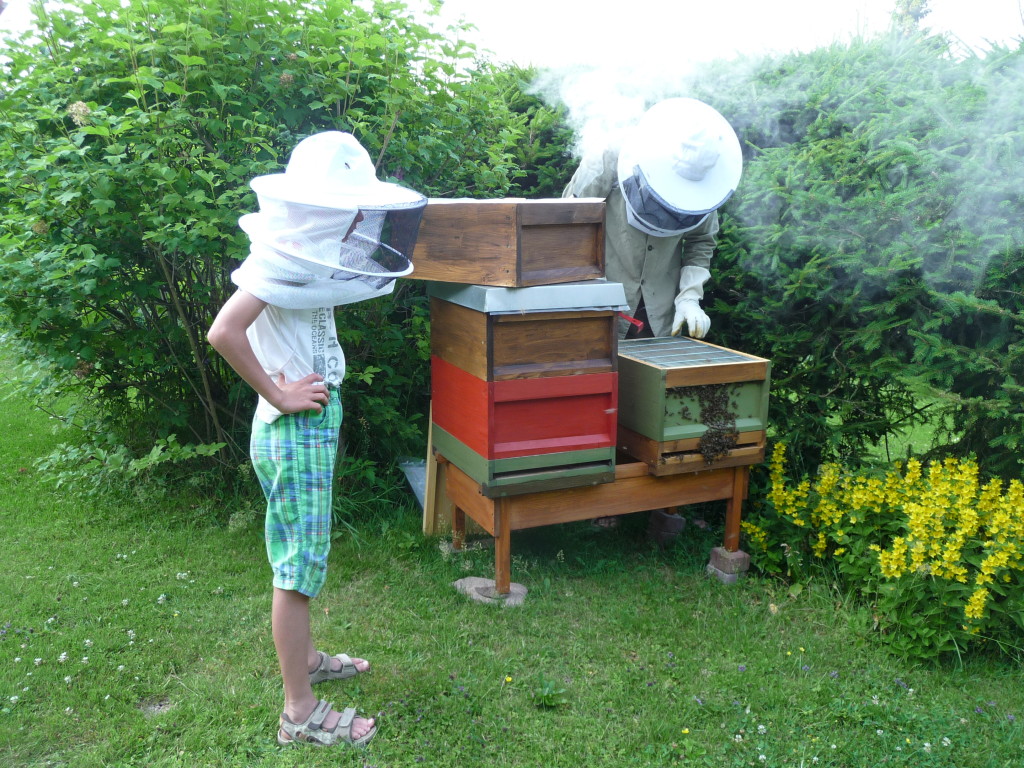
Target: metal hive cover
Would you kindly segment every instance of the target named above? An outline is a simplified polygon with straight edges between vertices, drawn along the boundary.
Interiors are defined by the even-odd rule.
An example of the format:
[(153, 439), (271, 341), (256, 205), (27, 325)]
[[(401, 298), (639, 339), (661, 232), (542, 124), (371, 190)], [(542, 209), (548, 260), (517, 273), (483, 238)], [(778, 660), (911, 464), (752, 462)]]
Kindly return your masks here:
[(601, 279), (516, 288), (463, 284), (429, 282), (427, 289), (428, 295), (488, 314), (509, 314), (531, 312), (586, 310), (611, 310), (620, 311), (628, 309), (622, 284)]
[(620, 340), (618, 348), (619, 357), (628, 357), (655, 367), (665, 369), (673, 369), (711, 365), (758, 362), (763, 359), (757, 357), (686, 337), (657, 338)]

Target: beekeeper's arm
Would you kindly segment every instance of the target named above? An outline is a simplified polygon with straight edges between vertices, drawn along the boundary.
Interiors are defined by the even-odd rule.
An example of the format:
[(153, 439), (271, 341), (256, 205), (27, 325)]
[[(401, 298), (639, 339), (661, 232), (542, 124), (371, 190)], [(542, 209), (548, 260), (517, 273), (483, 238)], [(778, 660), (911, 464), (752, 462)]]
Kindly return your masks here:
[(611, 192), (617, 181), (616, 163), (617, 153), (612, 150), (606, 150), (601, 153), (595, 153), (582, 158), (578, 167), (562, 194), (562, 198), (606, 198)]
[(236, 373), (271, 405), (282, 413), (295, 413), (307, 410), (313, 410), (319, 413), (329, 397), (321, 375), (314, 373), (309, 374), (299, 381), (287, 382), (282, 373), (275, 382), (264, 370), (251, 346), (246, 332), (268, 304), (240, 288), (231, 296), (218, 313), (207, 334), (208, 341), (224, 358)]
[(719, 225), (717, 212), (712, 212), (703, 223), (694, 229), (684, 234), (680, 243), (682, 264), (678, 287), (678, 292), (674, 301), (675, 311), (671, 335), (679, 335), (685, 325), (689, 336), (696, 338), (704, 338), (710, 329), (711, 321), (700, 305), (703, 295), (704, 284), (710, 279), (711, 274), (709, 269), (712, 255), (717, 244), (717, 236)]

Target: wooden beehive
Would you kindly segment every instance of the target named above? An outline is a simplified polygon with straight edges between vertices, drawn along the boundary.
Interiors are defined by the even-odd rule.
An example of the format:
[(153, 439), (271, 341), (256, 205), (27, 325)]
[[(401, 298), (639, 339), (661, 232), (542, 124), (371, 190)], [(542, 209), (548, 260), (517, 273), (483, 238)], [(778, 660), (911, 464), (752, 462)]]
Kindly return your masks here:
[(618, 392), (615, 313), (625, 306), (622, 285), (602, 281), (512, 289), (480, 286), (431, 284), (432, 422), (434, 448), (480, 484), (484, 493), (492, 497), (613, 481), (617, 427), (616, 414)]
[(770, 378), (770, 360), (684, 337), (627, 340), (619, 342), (619, 390), (618, 445), (621, 450), (648, 464), (650, 471), (658, 475), (763, 462)]
[(604, 201), (600, 199), (554, 199), (530, 200), (509, 198), (492, 200), (450, 199), (435, 198), (428, 201), (420, 226), (412, 258), (415, 268), (409, 278), (465, 284), (508, 287), (536, 286), (600, 278), (604, 276)]

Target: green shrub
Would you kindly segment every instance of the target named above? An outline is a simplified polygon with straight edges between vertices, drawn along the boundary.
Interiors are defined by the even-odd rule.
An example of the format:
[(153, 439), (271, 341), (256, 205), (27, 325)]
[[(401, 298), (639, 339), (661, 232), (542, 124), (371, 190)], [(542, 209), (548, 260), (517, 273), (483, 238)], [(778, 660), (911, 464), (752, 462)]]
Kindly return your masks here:
[[(205, 330), (231, 290), (229, 274), (248, 250), (236, 219), (257, 206), (247, 182), (256, 175), (280, 171), (292, 147), (306, 135), (325, 129), (351, 130), (368, 148), (381, 176), (396, 179), (428, 195), (502, 196), (513, 182), (513, 155), (527, 118), (511, 113), (490, 71), (473, 70), (474, 48), (447, 40), (415, 20), (402, 2), (264, 0), (208, 2), (177, 0), (124, 4), (117, 0), (98, 1), (49, 11), (36, 4), (39, 42), (12, 43), (0, 75), (0, 199), (5, 207), (0, 227), (0, 307), (3, 321), (55, 370), (50, 383), (68, 386), (94, 406), (108, 432), (135, 458), (174, 436), (185, 446), (226, 444), (218, 456), (230, 473), (244, 454), (254, 395), (205, 343)], [(343, 438), (347, 446), (381, 462), (422, 450), (427, 395), (427, 318), (422, 285), (406, 284), (390, 297), (339, 311), (338, 322), (349, 361)]]

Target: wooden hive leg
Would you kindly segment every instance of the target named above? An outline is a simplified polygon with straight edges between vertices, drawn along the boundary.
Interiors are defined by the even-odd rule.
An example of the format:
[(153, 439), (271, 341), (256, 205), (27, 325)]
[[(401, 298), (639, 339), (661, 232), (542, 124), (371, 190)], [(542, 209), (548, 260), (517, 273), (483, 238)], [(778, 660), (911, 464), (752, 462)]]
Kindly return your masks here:
[(452, 546), (454, 551), (460, 551), (464, 548), (465, 538), (466, 521), (464, 511), (457, 505), (452, 504)]
[(728, 500), (726, 509), (725, 532), (723, 546), (726, 551), (733, 552), (738, 551), (740, 537), (742, 505), (746, 490), (746, 486), (749, 469), (748, 465), (734, 468), (732, 483), (732, 494)]
[(510, 591), (511, 579), (510, 575), (511, 555), (510, 539), (511, 531), (511, 502), (505, 496), (495, 503), (495, 511), (497, 518), (495, 529), (495, 592), (500, 595), (508, 595)]
[(749, 466), (734, 467), (732, 479), (732, 494), (727, 501), (724, 542), (722, 547), (717, 547), (712, 550), (707, 570), (708, 574), (717, 578), (724, 583), (733, 583), (745, 574), (749, 567), (750, 559), (748, 554), (741, 551), (739, 547), (742, 502), (746, 492)]

